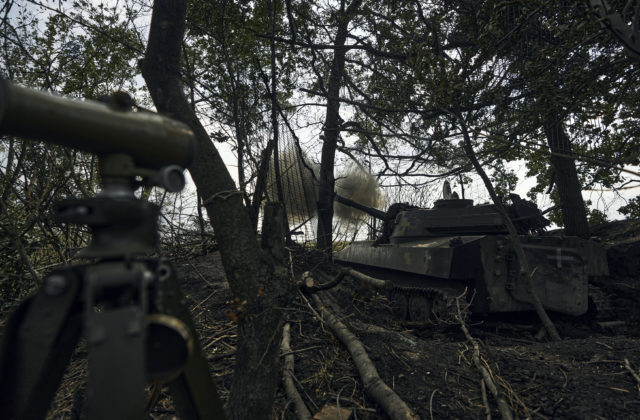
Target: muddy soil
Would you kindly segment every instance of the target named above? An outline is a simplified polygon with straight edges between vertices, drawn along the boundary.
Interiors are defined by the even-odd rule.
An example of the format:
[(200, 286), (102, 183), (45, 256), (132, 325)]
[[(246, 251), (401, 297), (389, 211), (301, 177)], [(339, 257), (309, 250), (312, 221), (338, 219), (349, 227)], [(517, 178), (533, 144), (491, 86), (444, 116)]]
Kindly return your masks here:
[[(640, 273), (631, 268), (615, 266), (625, 262), (622, 256), (613, 253), (612, 276), (596, 279), (595, 283), (612, 302), (613, 319), (625, 323), (612, 327), (602, 326), (589, 317), (574, 318), (553, 316), (563, 340), (558, 342), (535, 338), (541, 328), (540, 322), (530, 314), (485, 318), (471, 317), (466, 320), (472, 335), (480, 340), (481, 359), (517, 418), (564, 419), (640, 419), (640, 385), (625, 366), (625, 360), (637, 374), (640, 368)], [(394, 317), (384, 296), (347, 278), (337, 287), (320, 297), (362, 341), (383, 380), (423, 419), (469, 419), (486, 418), (480, 383), (480, 374), (472, 364), (472, 347), (456, 324), (435, 325), (400, 322)], [(312, 311), (307, 300), (299, 293), (287, 313), (291, 328), (291, 345), (295, 355), (295, 374), (302, 397), (311, 412), (315, 413), (327, 404), (351, 409), (355, 419), (383, 419), (388, 417), (364, 394), (362, 383), (347, 351)], [(227, 315), (231, 298), (218, 253), (176, 263), (189, 303), (199, 327), (200, 340), (210, 364), (210, 370), (223, 400), (228, 397), (234, 364), (235, 324)], [(75, 393), (82, 381), (81, 353), (77, 353), (54, 404), (49, 418), (68, 418)], [(634, 249), (629, 238), (640, 233), (640, 225), (613, 228), (613, 233), (603, 239), (610, 249)], [(168, 396), (164, 390), (150, 417), (156, 419), (174, 419), (175, 414)], [(273, 413), (275, 418), (294, 419), (293, 407), (280, 389)], [(489, 394), (487, 400), (493, 418), (500, 418), (495, 399)]]
[[(486, 318), (472, 317), (467, 321), (472, 335), (482, 341), (481, 355), (517, 418), (616, 419), (640, 418), (640, 387), (625, 367), (625, 358), (637, 373), (640, 366), (640, 286), (637, 278), (607, 278), (596, 280), (614, 304), (616, 320), (625, 321), (625, 325), (606, 330), (588, 317), (575, 319), (555, 315), (554, 320), (564, 339), (556, 343), (534, 338), (542, 327), (533, 314)], [(473, 419), (485, 416), (478, 371), (471, 364), (471, 347), (457, 325), (421, 325), (396, 321), (384, 296), (347, 278), (339, 287), (321, 296), (328, 307), (338, 314), (363, 343), (382, 378), (424, 419)], [(312, 413), (329, 404), (353, 409), (356, 418), (365, 419), (385, 418), (384, 414), (364, 395), (362, 384), (346, 349), (314, 315), (303, 297), (297, 296), (288, 312), (296, 361), (295, 373), (304, 400)], [(199, 305), (210, 293), (203, 278), (214, 284), (224, 285), (224, 281), (216, 277), (222, 271), (209, 265), (218, 258), (214, 255), (183, 266), (185, 282), (192, 304)], [(232, 297), (222, 288), (202, 310), (208, 320), (229, 328), (231, 322), (225, 315), (227, 301)], [(224, 399), (230, 386), (233, 357), (215, 361), (212, 368)], [(223, 338), (218, 334), (208, 340), (217, 342), (208, 349), (210, 358), (227, 354), (233, 345), (232, 337)], [(295, 418), (282, 392), (274, 409), (278, 418)], [(500, 418), (495, 401), (490, 395), (488, 401), (494, 418)]]

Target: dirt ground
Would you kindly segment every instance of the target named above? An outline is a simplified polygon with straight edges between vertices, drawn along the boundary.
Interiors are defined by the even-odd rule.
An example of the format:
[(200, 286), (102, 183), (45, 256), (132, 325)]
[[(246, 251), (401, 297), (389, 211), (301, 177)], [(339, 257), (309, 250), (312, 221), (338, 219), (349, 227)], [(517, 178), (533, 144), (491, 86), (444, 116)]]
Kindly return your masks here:
[[(471, 335), (480, 340), (481, 359), (518, 419), (640, 419), (640, 385), (625, 366), (625, 359), (633, 371), (638, 373), (640, 368), (640, 272), (635, 265), (640, 261), (639, 242), (640, 224), (614, 224), (596, 231), (610, 251), (611, 275), (594, 280), (613, 305), (612, 319), (625, 322), (613, 328), (603, 327), (587, 316), (579, 318), (553, 316), (563, 340), (557, 343), (535, 338), (542, 326), (533, 314), (485, 318), (472, 317), (467, 320)], [(469, 419), (486, 418), (480, 383), (480, 375), (472, 363), (472, 348), (458, 325), (421, 325), (396, 321), (384, 296), (348, 279), (329, 292), (323, 292), (322, 299), (363, 343), (383, 380), (423, 419)], [(297, 295), (287, 313), (291, 328), (291, 345), (295, 355), (295, 375), (302, 398), (311, 412), (316, 413), (326, 404), (351, 409), (355, 419), (383, 419), (388, 417), (364, 394), (362, 383), (346, 349), (314, 314), (303, 296)], [(218, 253), (176, 262), (190, 306), (198, 324), (201, 342), (210, 364), (210, 370), (223, 400), (228, 397), (234, 364), (235, 324), (226, 314), (231, 298)], [(83, 380), (83, 354), (77, 353), (57, 397), (49, 418), (68, 418), (76, 391)], [(156, 419), (175, 419), (170, 399), (164, 391), (150, 417)], [(273, 413), (275, 418), (294, 419), (293, 407), (280, 389)], [(488, 394), (492, 418), (500, 418), (495, 398)]]

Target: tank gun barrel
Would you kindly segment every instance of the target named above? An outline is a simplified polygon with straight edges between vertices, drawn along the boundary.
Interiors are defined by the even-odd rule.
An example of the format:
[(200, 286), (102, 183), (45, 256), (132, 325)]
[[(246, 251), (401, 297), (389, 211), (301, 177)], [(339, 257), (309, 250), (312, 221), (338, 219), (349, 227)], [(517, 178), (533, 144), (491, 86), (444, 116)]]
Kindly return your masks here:
[(335, 194), (335, 200), (345, 205), (355, 208), (364, 212), (374, 217), (383, 221), (387, 221), (387, 213), (378, 209), (366, 206), (352, 200), (339, 195), (340, 194)]

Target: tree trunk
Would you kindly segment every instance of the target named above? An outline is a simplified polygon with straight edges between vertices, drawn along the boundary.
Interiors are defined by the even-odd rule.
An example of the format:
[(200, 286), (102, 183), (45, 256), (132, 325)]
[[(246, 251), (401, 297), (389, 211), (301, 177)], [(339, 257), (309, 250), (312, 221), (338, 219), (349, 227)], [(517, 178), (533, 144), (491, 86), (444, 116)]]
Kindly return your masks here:
[(497, 210), (501, 216), (509, 233), (520, 267), (520, 275), (525, 276), (528, 292), (531, 298), (531, 303), (550, 336), (555, 341), (560, 341), (561, 339), (553, 323), (546, 312), (535, 290), (533, 279), (536, 270), (531, 269), (526, 255), (522, 246), (516, 229), (513, 223), (497, 195), (491, 181), (482, 167), (475, 154), (466, 122), (461, 114), (453, 114), (460, 125), (464, 141), (463, 146), (465, 153), (471, 162), (478, 175), (480, 176)]
[(257, 231), (258, 222), (260, 209), (265, 190), (266, 190), (269, 167), (271, 157), (274, 147), (274, 143), (273, 139), (270, 139), (267, 144), (266, 148), (261, 153), (260, 163), (256, 177), (256, 182), (252, 200), (249, 209), (250, 217), (253, 229)]
[(273, 161), (276, 187), (277, 201), (281, 203), (285, 203), (282, 181), (282, 172), (280, 167), (279, 142), (279, 129), (278, 114), (277, 91), (277, 72), (276, 59), (275, 36), (275, 24), (277, 4), (277, 0), (271, 0), (269, 13), (270, 29), (270, 57), (271, 79), (270, 99), (271, 105), (271, 119), (273, 134)]
[[(589, 228), (587, 219), (586, 208), (581, 193), (582, 189), (579, 181), (574, 160), (558, 156), (551, 154), (550, 160), (555, 172), (555, 181), (560, 199), (565, 235), (577, 236), (585, 238), (589, 238)], [(571, 154), (571, 142), (564, 128), (564, 124), (560, 120), (549, 118), (545, 118), (544, 129), (548, 144), (552, 153)]]
[(348, 32), (348, 25), (354, 13), (360, 6), (363, 0), (353, 0), (347, 9), (341, 11), (334, 47), (334, 53), (327, 88), (327, 108), (324, 127), (324, 137), (322, 150), (319, 183), (319, 194), (317, 207), (318, 213), (317, 240), (317, 247), (331, 255), (332, 238), (333, 202), (335, 183), (334, 175), (335, 155), (341, 125), (339, 113), (340, 104), (339, 99), (339, 92), (342, 81), (342, 75), (344, 71), (346, 50), (344, 46)]
[[(581, 193), (581, 186), (578, 179), (574, 160), (552, 155), (550, 160), (555, 172), (555, 179), (561, 203), (563, 221), (565, 233), (569, 235), (589, 238), (589, 231), (584, 203)], [(530, 86), (533, 90), (533, 95), (542, 111), (543, 127), (548, 145), (552, 153), (571, 154), (571, 142), (564, 129), (563, 120), (557, 116), (564, 114), (562, 110), (557, 108), (552, 100), (544, 100), (554, 95), (549, 95), (548, 89), (557, 90), (558, 83), (551, 83), (544, 94), (539, 87)], [(523, 8), (519, 5), (515, 5), (511, 13), (513, 18), (509, 30), (515, 29), (516, 22), (524, 18), (528, 20), (528, 25), (532, 25), (531, 29), (540, 36), (546, 37), (522, 42), (528, 42), (525, 60), (529, 61), (545, 59), (550, 63), (550, 58), (543, 52), (542, 47), (553, 36), (543, 25), (538, 17), (523, 17)]]
[(141, 63), (142, 73), (158, 111), (185, 123), (194, 131), (197, 141), (197, 151), (194, 162), (189, 169), (193, 179), (203, 199), (220, 247), (222, 260), (236, 306), (234, 310), (238, 318), (238, 338), (236, 364), (227, 410), (231, 419), (269, 418), (279, 381), (279, 349), (283, 320), (283, 308), (287, 305), (289, 286), (286, 281), (286, 272), (273, 257), (260, 248), (247, 211), (243, 204), (241, 194), (237, 189), (218, 152), (185, 97), (180, 81), (180, 47), (184, 33), (186, 2), (173, 0), (156, 0), (154, 4), (148, 43), (144, 59)]

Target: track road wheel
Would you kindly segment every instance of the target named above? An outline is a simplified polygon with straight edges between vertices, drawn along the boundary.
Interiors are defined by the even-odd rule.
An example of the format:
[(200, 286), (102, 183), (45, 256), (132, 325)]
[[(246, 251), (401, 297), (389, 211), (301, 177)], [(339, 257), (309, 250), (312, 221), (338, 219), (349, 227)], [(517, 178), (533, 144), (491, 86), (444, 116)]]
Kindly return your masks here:
[(411, 321), (418, 322), (426, 322), (430, 320), (432, 313), (433, 305), (431, 299), (423, 294), (412, 294), (409, 299), (409, 317)]
[(390, 294), (390, 303), (392, 310), (393, 314), (402, 321), (406, 320), (408, 311), (408, 298), (406, 294), (401, 291), (397, 290), (393, 290)]

